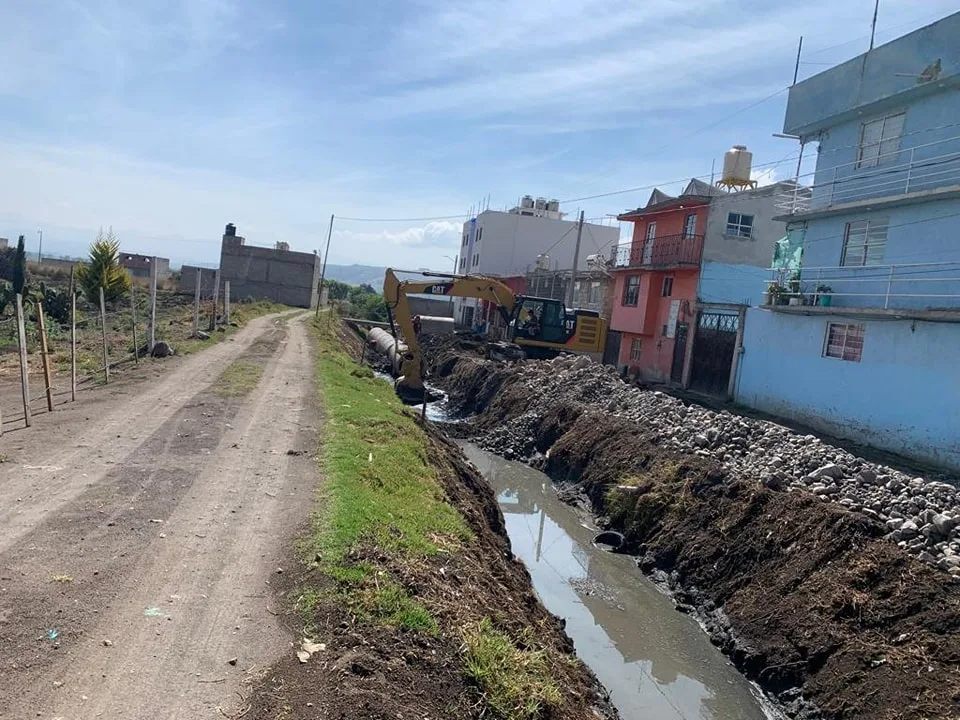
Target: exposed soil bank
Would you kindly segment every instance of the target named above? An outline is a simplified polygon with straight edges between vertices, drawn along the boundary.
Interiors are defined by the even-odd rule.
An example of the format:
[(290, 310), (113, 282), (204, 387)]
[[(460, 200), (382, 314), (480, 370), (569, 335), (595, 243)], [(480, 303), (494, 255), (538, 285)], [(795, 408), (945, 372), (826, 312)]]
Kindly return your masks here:
[(794, 717), (814, 717), (811, 700), (826, 718), (952, 718), (960, 715), (960, 601), (950, 575), (906, 553), (886, 536), (890, 529), (881, 521), (805, 490), (778, 483), (761, 474), (750, 447), (764, 439), (745, 432), (728, 440), (730, 462), (722, 462), (709, 452), (682, 451), (692, 440), (664, 430), (652, 410), (645, 419), (616, 417), (601, 374), (589, 374), (569, 393), (545, 388), (557, 373), (531, 361), (507, 366), (487, 363), (466, 347), (438, 354), (436, 367), (453, 406), (478, 415), (457, 429), (462, 434), (470, 425), (480, 446), (514, 457), (533, 458), (553, 479), (567, 484), (570, 498), (583, 497), (595, 512), (626, 537), (626, 549), (639, 555), (641, 568), (671, 585), (681, 610), (701, 613), (712, 637), (746, 675), (777, 696)]
[[(304, 531), (304, 544), (285, 572), (278, 576), (281, 613), (299, 643), (256, 685), (244, 717), (258, 720), (297, 719), (498, 718), (540, 720), (581, 720), (618, 717), (593, 674), (576, 658), (561, 621), (546, 611), (535, 596), (526, 567), (511, 552), (502, 516), (491, 489), (453, 444), (434, 428), (421, 429), (384, 383), (348, 362), (360, 355), (355, 335), (320, 321), (318, 331), (321, 359), (318, 379), (329, 417), (323, 443), (344, 442), (332, 432), (366, 431), (360, 418), (339, 414), (331, 398), (346, 406), (347, 393), (355, 392), (352, 411), (369, 402), (387, 410), (383, 416), (392, 438), (398, 426), (424, 451), (420, 459), (431, 469), (434, 499), (454, 510), (462, 532), (428, 534), (429, 548), (407, 544), (420, 519), (404, 517), (404, 498), (396, 497), (396, 520), (362, 533), (333, 567), (329, 542), (313, 554), (315, 533), (342, 532), (336, 494), (323, 490), (317, 521)], [(488, 686), (481, 686), (468, 665), (485, 659), (476, 646), (505, 640), (511, 646), (501, 665), (508, 664), (514, 650), (530, 663), (529, 671), (543, 672), (554, 688), (537, 711), (522, 707), (527, 698), (518, 698), (517, 707), (505, 710)], [(355, 477), (332, 476), (350, 465), (325, 455), (326, 484), (354, 482), (358, 493), (372, 498), (369, 513), (405, 472), (406, 457), (386, 458), (384, 446), (370, 441)], [(304, 637), (324, 645), (303, 661), (296, 654)], [(349, 377), (330, 376), (339, 366)], [(425, 516), (437, 510), (424, 507)]]

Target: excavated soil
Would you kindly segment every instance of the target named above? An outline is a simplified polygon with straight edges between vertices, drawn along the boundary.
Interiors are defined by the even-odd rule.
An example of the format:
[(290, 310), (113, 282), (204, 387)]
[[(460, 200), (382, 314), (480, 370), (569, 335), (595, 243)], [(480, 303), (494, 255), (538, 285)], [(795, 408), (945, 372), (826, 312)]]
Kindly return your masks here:
[[(458, 435), (472, 433), (481, 445), (510, 456), (529, 459), (562, 485), (566, 498), (586, 500), (604, 524), (625, 534), (625, 550), (637, 555), (639, 566), (671, 589), (681, 611), (697, 613), (716, 644), (748, 675), (778, 700), (791, 717), (860, 718), (954, 718), (960, 716), (960, 607), (956, 585), (946, 574), (912, 557), (884, 538), (883, 524), (805, 492), (779, 492), (767, 488), (756, 478), (732, 477), (714, 459), (663, 448), (656, 435), (637, 423), (609, 415), (588, 401), (546, 404), (522, 383), (525, 364), (503, 365), (483, 361), (477, 351), (447, 342), (434, 349), (435, 378), (450, 394), (452, 408), (475, 416), (457, 425)], [(529, 435), (521, 439), (503, 433), (504, 423), (520, 421)]]

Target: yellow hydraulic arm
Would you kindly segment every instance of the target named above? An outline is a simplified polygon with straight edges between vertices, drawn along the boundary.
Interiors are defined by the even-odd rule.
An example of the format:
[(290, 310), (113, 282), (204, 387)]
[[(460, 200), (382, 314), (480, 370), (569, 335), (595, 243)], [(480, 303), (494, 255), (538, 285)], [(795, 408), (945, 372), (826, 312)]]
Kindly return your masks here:
[(495, 304), (509, 317), (515, 308), (516, 298), (512, 290), (505, 284), (495, 279), (481, 276), (439, 276), (435, 282), (399, 280), (394, 270), (389, 267), (385, 273), (383, 294), (388, 311), (405, 339), (408, 351), (402, 360), (398, 385), (402, 385), (405, 391), (415, 394), (423, 392), (423, 373), (422, 356), (414, 328), (407, 295), (412, 294), (422, 294), (452, 297), (465, 297), (482, 299)]

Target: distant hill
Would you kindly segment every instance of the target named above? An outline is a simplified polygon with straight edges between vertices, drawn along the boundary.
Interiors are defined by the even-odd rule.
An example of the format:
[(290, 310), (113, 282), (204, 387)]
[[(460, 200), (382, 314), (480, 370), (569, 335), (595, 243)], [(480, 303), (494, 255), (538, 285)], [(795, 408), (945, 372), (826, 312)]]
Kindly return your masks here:
[(382, 290), (385, 267), (358, 265), (342, 265), (328, 264), (326, 270), (326, 277), (335, 280), (352, 285), (368, 284), (378, 291)]

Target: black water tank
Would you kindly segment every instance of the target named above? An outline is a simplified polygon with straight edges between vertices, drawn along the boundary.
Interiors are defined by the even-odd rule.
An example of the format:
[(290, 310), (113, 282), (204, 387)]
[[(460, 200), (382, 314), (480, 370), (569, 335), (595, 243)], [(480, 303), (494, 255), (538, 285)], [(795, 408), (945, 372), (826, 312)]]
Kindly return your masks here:
[(225, 227), (225, 236), (229, 236), (231, 237), (236, 236), (236, 226), (232, 223), (228, 223)]

